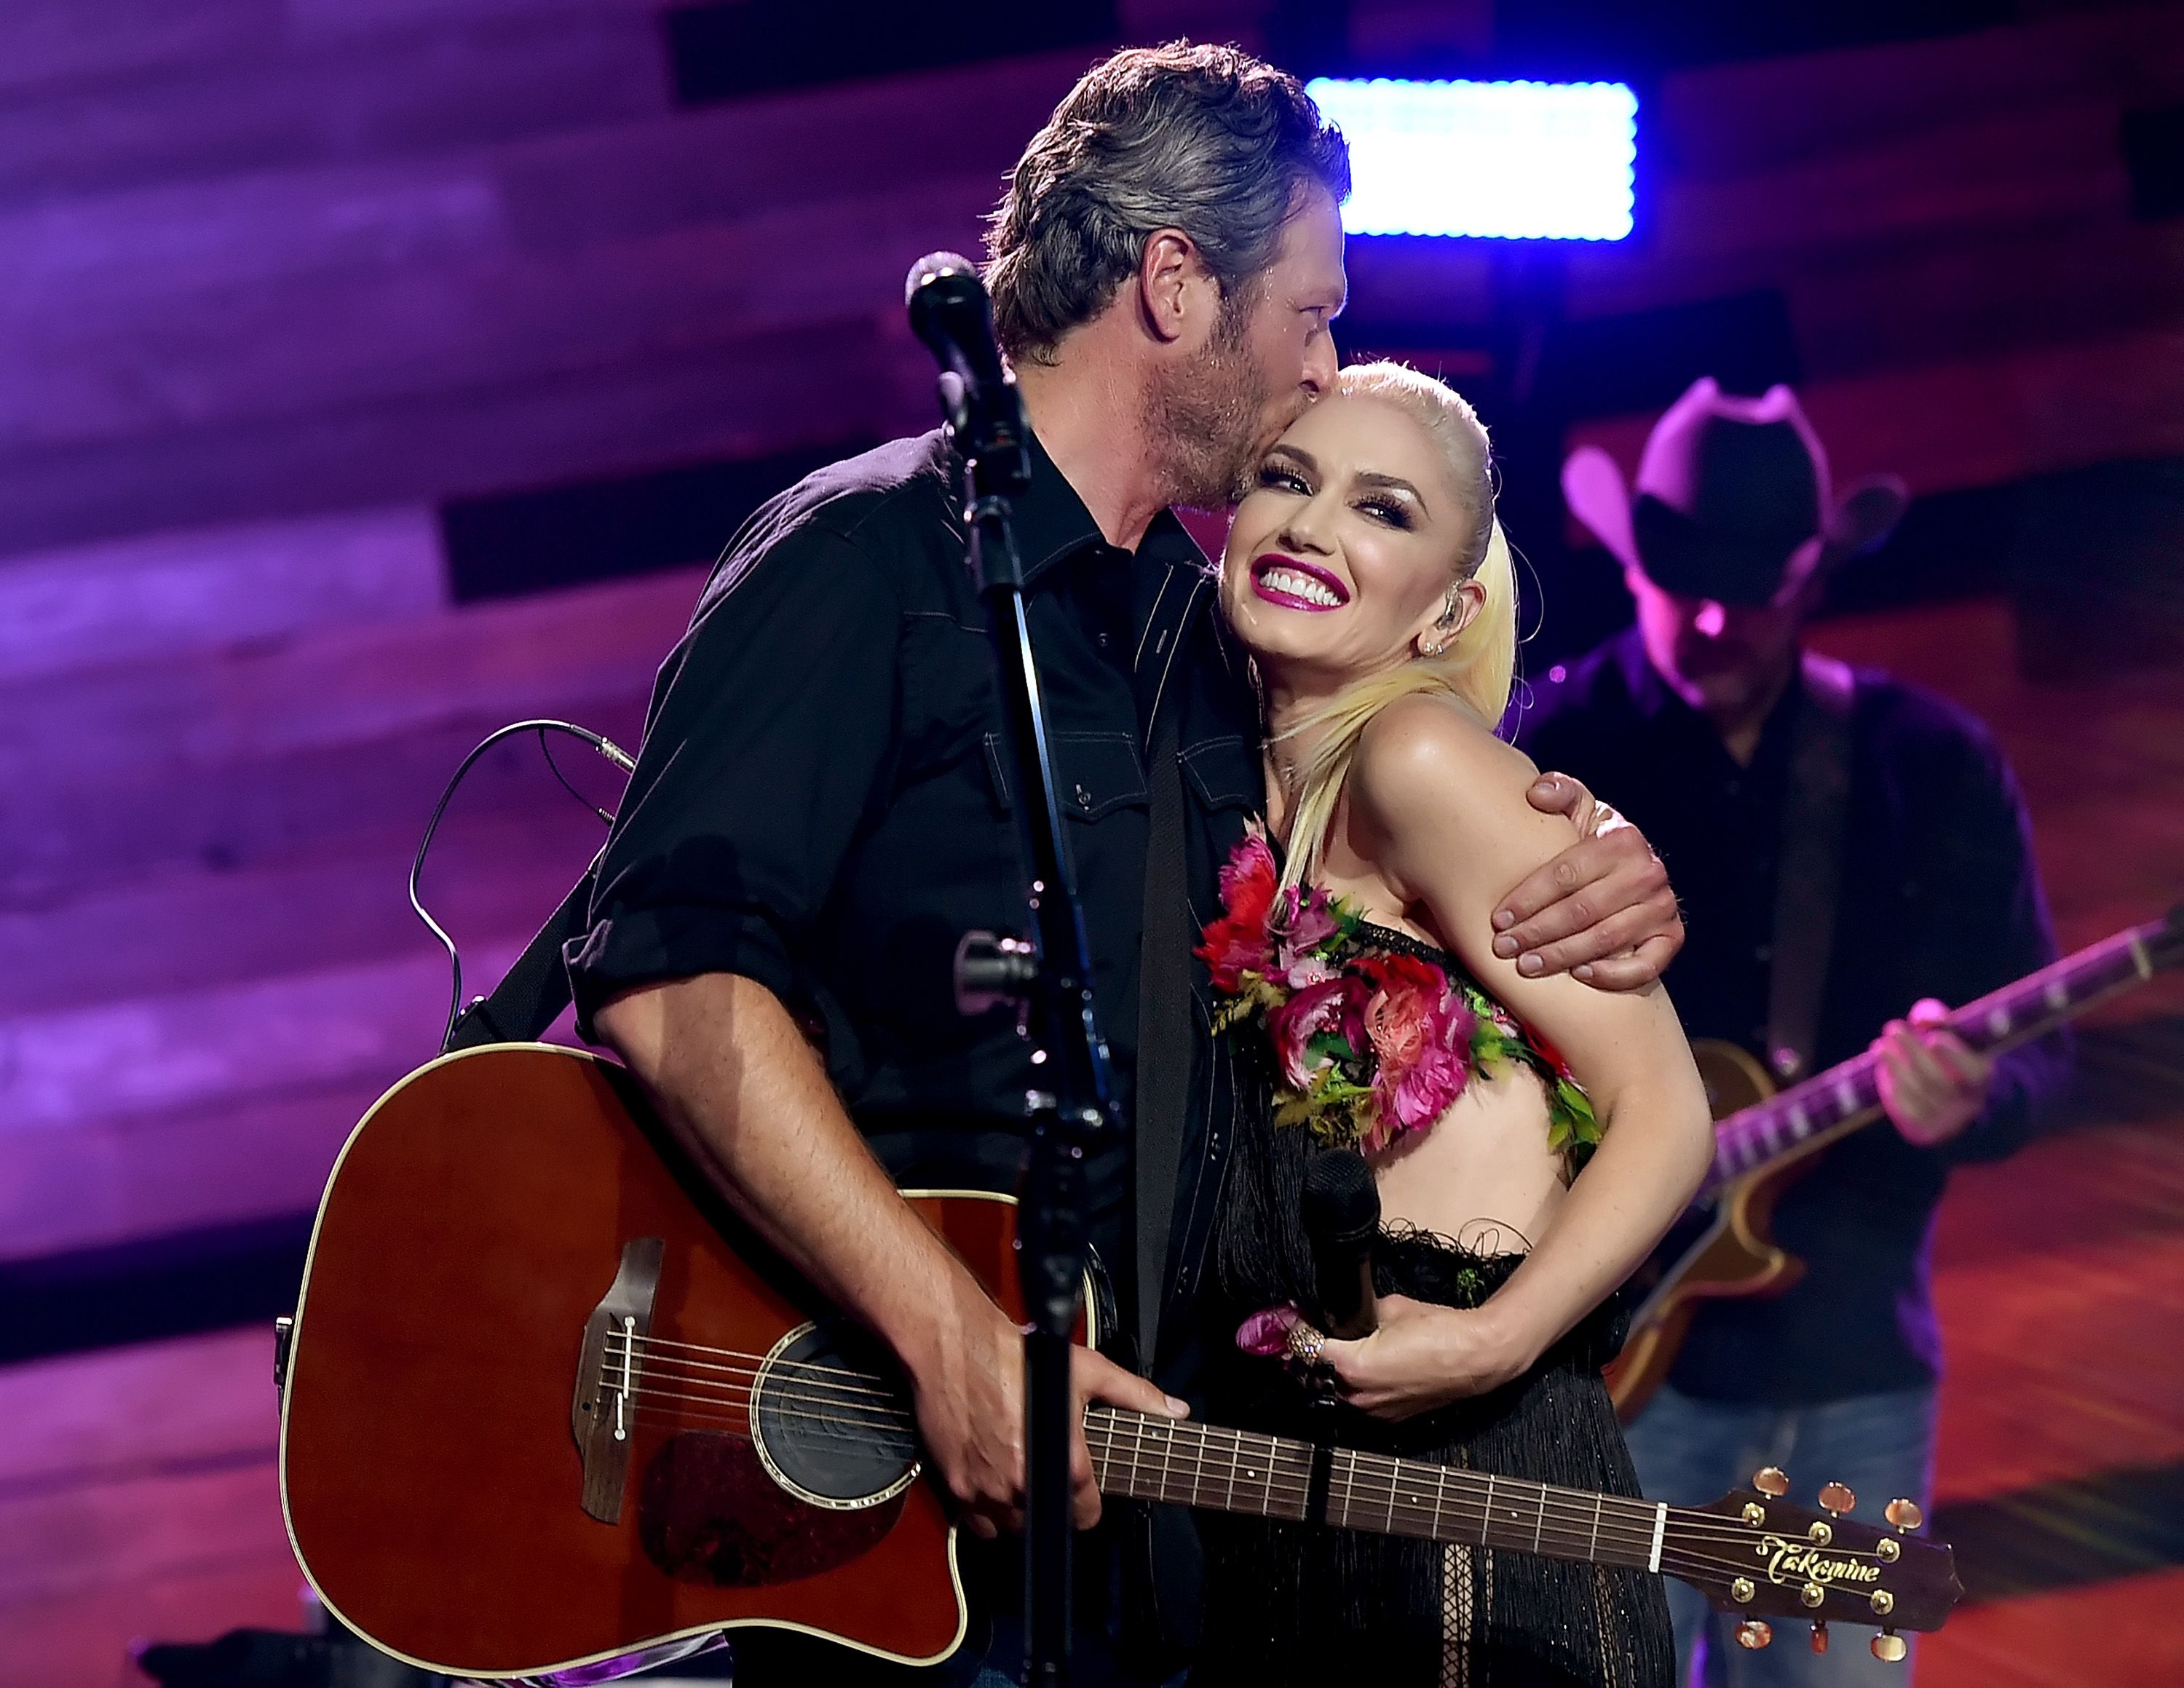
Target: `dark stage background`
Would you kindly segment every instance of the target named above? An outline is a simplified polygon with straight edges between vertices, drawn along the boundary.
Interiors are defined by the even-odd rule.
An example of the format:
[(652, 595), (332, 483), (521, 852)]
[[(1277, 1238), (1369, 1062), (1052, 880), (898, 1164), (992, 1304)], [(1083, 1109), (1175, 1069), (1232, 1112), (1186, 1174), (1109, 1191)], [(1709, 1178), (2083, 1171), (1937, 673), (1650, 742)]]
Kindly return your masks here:
[[(633, 744), (644, 694), (717, 546), (753, 504), (825, 457), (930, 422), (930, 363), (900, 320), (904, 267), (932, 248), (972, 249), (1002, 172), (1072, 79), (1105, 46), (1186, 33), (1253, 44), (1301, 72), (1618, 75), (1641, 97), (1639, 231), (1613, 247), (1355, 239), (1347, 348), (1406, 355), (1472, 393), (1502, 442), (1512, 530), (1546, 588), (1534, 674), (1620, 624), (1629, 607), (1602, 553), (1578, 546), (1554, 488), (1565, 449), (1591, 439), (1630, 464), (1652, 416), (1694, 376), (1798, 383), (1841, 476), (1894, 470), (1919, 496), (1898, 537), (1846, 577), (1819, 643), (1957, 695), (1994, 722), (2022, 772), (2066, 946), (2159, 912), (2184, 883), (2184, 10), (2050, 0), (1856, 0), (1856, 3), (977, 0), (947, 30), (914, 29), (911, 9), (824, 0), (11, 0), (0, 8), (0, 1681), (125, 1684), (128, 1641), (299, 1621), (276, 1490), (268, 1319), (288, 1305), (313, 1204), (346, 1131), (379, 1091), (434, 1050), (447, 977), (401, 895), (410, 850), (442, 780), (485, 730), (526, 714), (566, 715)], [(1922, 1656), (1926, 1687), (2184, 1681), (2184, 992), (2152, 989), (2096, 1022), (2069, 1128), (1952, 1189), (1937, 1270), (1954, 1365), (1944, 1392), (1940, 1499), (1975, 1601)], [(521, 744), (488, 757), (443, 831), (427, 886), (483, 986), (580, 871), (599, 828)], [(610, 802), (604, 766), (571, 752), (571, 777)]]

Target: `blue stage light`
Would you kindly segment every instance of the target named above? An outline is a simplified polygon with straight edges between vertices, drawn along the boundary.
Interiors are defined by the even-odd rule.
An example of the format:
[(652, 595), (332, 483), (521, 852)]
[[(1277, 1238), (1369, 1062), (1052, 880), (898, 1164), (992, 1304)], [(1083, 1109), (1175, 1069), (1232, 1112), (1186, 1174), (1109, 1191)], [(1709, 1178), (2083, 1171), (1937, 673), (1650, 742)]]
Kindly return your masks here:
[(1636, 97), (1629, 86), (1612, 83), (1323, 79), (1309, 83), (1309, 93), (1349, 139), (1353, 168), (1353, 194), (1343, 210), (1345, 227), (1352, 234), (1620, 240), (1633, 230)]

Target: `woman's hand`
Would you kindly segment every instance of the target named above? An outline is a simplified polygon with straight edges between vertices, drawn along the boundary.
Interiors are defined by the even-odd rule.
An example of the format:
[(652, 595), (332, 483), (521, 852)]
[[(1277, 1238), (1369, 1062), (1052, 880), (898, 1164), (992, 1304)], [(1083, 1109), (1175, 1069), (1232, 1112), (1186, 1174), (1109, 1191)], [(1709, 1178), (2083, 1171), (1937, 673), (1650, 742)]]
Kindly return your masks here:
[(1507, 1329), (1507, 1321), (1489, 1308), (1470, 1310), (1455, 1309), (1392, 1295), (1378, 1297), (1379, 1329), (1369, 1337), (1353, 1341), (1327, 1340), (1319, 1349), (1319, 1361), (1334, 1373), (1337, 1395), (1346, 1402), (1380, 1418), (1398, 1421), (1466, 1397), (1483, 1394), (1524, 1373), (1538, 1357)]

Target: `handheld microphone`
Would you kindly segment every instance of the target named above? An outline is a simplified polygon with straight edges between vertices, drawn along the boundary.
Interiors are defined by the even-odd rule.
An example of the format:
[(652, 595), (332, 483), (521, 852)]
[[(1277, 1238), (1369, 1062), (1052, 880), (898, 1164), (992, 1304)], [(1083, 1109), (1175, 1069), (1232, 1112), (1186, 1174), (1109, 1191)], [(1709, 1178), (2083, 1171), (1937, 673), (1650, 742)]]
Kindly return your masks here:
[(1370, 1335), (1378, 1327), (1371, 1265), (1372, 1244), (1380, 1222), (1380, 1201), (1371, 1167), (1357, 1150), (1340, 1148), (1318, 1154), (1306, 1167), (1301, 1206), (1301, 1220), (1312, 1251), (1318, 1306), (1328, 1334), (1345, 1340)]
[(993, 325), (989, 298), (972, 263), (959, 254), (944, 251), (930, 253), (913, 264), (905, 280), (905, 301), (911, 328), (941, 365), (940, 394), (944, 415), (967, 460), (983, 460), (1000, 470), (1003, 490), (1019, 490), (1029, 482), (1029, 462), (1021, 401), (1014, 382), (1004, 368)]

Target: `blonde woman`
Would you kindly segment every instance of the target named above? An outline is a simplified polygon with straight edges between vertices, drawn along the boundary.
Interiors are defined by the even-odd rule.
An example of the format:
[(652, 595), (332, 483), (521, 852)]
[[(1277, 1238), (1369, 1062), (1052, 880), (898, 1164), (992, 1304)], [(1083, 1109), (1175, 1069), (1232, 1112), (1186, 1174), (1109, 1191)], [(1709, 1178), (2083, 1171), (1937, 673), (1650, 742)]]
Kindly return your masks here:
[[(1417, 371), (1383, 363), (1351, 368), (1272, 448), (1236, 513), (1221, 568), (1223, 611), (1255, 664), (1265, 699), (1268, 815), (1223, 874), (1223, 908), (1200, 947), (1223, 1005), (1217, 1020), (1264, 1079), (1264, 1124), (1240, 1145), (1218, 1232), (1222, 1293), (1240, 1328), (1214, 1405), (1252, 1422), (1522, 1478), (1635, 1496), (1638, 1489), (1598, 1369), (1610, 1351), (1600, 1307), (1691, 1197), (1713, 1149), (1705, 1100), (1671, 1005), (1659, 988), (1621, 995), (1526, 974), (1494, 953), (1494, 894), (1570, 843), (1570, 825), (1527, 804), (1532, 764), (1494, 734), (1511, 688), (1517, 626), (1510, 553), (1494, 513), (1488, 438), (1466, 401)], [(1224, 1519), (1208, 1524), (1207, 1635), (1195, 1681), (1322, 1682), (1338, 1672), (1379, 1685), (1666, 1685), (1673, 1657), (1666, 1607), (1656, 1579), (1540, 1557)], [(1334, 1145), (1359, 1148), (1376, 1172), (1384, 1223), (1374, 1249), (1380, 1329), (1355, 1343), (1294, 1328), (1312, 1279), (1297, 1201), (1309, 1156)], [(1332, 1417), (1309, 1404), (1315, 1389), (1337, 1397)]]

